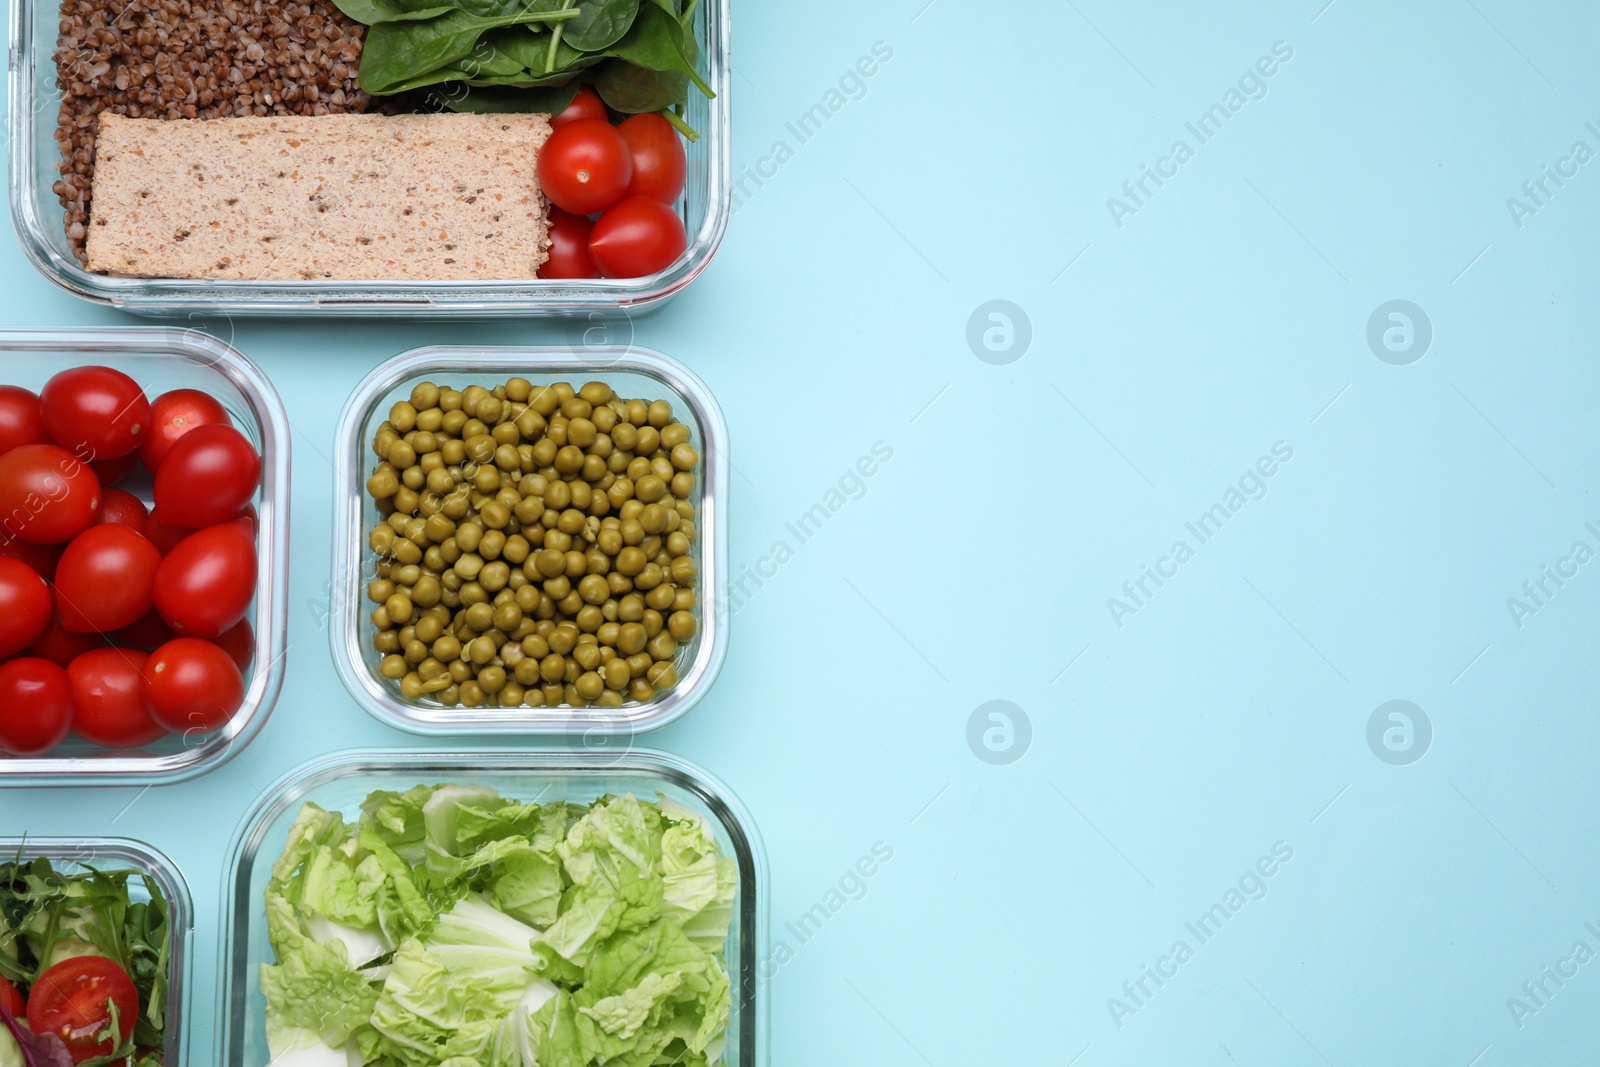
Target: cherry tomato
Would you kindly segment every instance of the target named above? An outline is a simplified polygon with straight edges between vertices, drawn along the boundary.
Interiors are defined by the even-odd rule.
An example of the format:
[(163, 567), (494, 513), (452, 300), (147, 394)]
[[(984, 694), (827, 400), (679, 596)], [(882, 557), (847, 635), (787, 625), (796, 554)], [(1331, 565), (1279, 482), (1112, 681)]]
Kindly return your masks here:
[(103, 487), (110, 486), (120, 481), (129, 474), (138, 463), (137, 453), (130, 453), (126, 455), (109, 459), (93, 459), (88, 463)]
[(179, 543), (194, 531), (160, 523), (154, 515), (148, 517), (144, 534), (153, 543), (165, 558)]
[(214, 643), (227, 652), (242, 674), (248, 672), (253, 661), (255, 650), (255, 637), (251, 624), (247, 618), (241, 621), (217, 638)]
[(0, 455), (0, 535), (37, 544), (53, 544), (69, 540), (94, 523), (100, 505), (101, 487), (94, 472), (70, 453), (57, 445), (37, 444), (18, 447)]
[(177, 638), (152, 652), (143, 669), (145, 701), (154, 719), (174, 733), (198, 732), (209, 733), (219, 729), (229, 721), (242, 705), (245, 690), (241, 673), (231, 656), (216, 644), (192, 638)]
[(27, 564), (48, 581), (52, 578), (64, 545), (40, 545), (18, 540), (7, 540), (0, 534), (0, 557), (16, 559)]
[(53, 443), (41, 416), (38, 396), (29, 390), (15, 386), (0, 386), (0, 454), (25, 444), (44, 444)]
[(166, 732), (151, 716), (144, 699), (142, 671), (148, 655), (141, 651), (117, 648), (102, 648), (84, 652), (65, 669), (72, 686), (74, 708), (73, 731), (86, 740), (110, 748), (125, 749), (142, 747), (161, 738)]
[(599, 276), (589, 252), (589, 241), (592, 225), (587, 216), (575, 214), (553, 206), (549, 213), (549, 234), (552, 244), (548, 251), (548, 260), (538, 269), (539, 278), (556, 279), (593, 278)]
[(156, 517), (162, 522), (193, 529), (215, 525), (238, 515), (253, 496), (260, 481), (261, 459), (249, 441), (233, 427), (211, 424), (191, 429), (171, 447), (155, 476), (154, 495)]
[(169, 641), (175, 636), (171, 628), (153, 608), (134, 623), (117, 630), (111, 636), (114, 644), (120, 647), (134, 648), (149, 651)]
[(595, 224), (590, 239), (591, 254), (602, 275), (611, 278), (634, 278), (653, 274), (671, 265), (686, 248), (686, 236), (683, 223), (674, 210), (659, 200), (642, 196), (630, 196), (603, 214)]
[(43, 631), (26, 650), (27, 655), (47, 660), (65, 668), (78, 656), (89, 650), (104, 647), (105, 642), (101, 635), (94, 633), (72, 633), (66, 630), (57, 614), (53, 614), (51, 619)]
[(687, 169), (686, 156), (681, 137), (667, 120), (654, 112), (631, 116), (617, 127), (629, 146), (634, 165), (633, 176), (627, 192), (627, 196), (647, 196), (669, 204), (675, 203), (685, 187)]
[(154, 602), (162, 617), (178, 634), (214, 640), (244, 617), (256, 589), (257, 567), (254, 542), (242, 521), (208, 528), (186, 537), (167, 555), (156, 572)]
[(64, 739), (71, 729), (73, 714), (73, 697), (66, 673), (60, 666), (45, 659), (30, 657), (11, 660), (0, 665), (0, 751), (20, 756), (39, 755), (52, 749)]
[(131, 493), (114, 487), (102, 489), (102, 500), (98, 516), (98, 523), (120, 525), (143, 534), (148, 518), (148, 512), (142, 501)]
[(49, 623), (51, 614), (49, 585), (27, 564), (13, 558), (0, 558), (0, 659), (14, 655), (36, 640)]
[(189, 431), (201, 425), (232, 425), (229, 415), (221, 403), (208, 394), (195, 389), (178, 389), (161, 395), (152, 402), (152, 424), (138, 452), (139, 459), (152, 474), (157, 470), (176, 441)]
[[(75, 1065), (95, 1056), (108, 1055), (131, 1037), (140, 1008), (137, 990), (130, 976), (115, 961), (99, 956), (80, 956), (63, 961), (48, 969), (33, 986), (27, 1005), (27, 1026), (36, 1033), (53, 1033), (62, 1039)], [(113, 1004), (116, 1011), (119, 1041), (97, 1040), (98, 1035), (106, 1031), (111, 1021)]]
[(0, 1007), (15, 1018), (20, 1019), (25, 1015), (25, 1000), (15, 986), (7, 979), (0, 977)]
[(550, 119), (552, 130), (581, 119), (593, 119), (603, 121), (609, 121), (607, 108), (597, 92), (591, 87), (586, 85), (579, 89), (571, 104), (561, 112)]
[(632, 177), (633, 165), (627, 143), (619, 132), (606, 121), (585, 118), (569, 122), (553, 132), (538, 154), (537, 175), (542, 190), (556, 206), (576, 214), (588, 215), (609, 208), (625, 195)]
[(55, 579), (57, 607), (65, 627), (71, 632), (107, 632), (132, 624), (152, 608), (155, 574), (162, 561), (159, 550), (140, 534), (125, 526), (105, 523), (83, 532), (68, 545), (60, 560)]
[(61, 371), (49, 380), (40, 394), (41, 412), (45, 426), (56, 441), (79, 456), (91, 460), (107, 460), (127, 455), (139, 447), (151, 424), (151, 406), (141, 387), (126, 374), (107, 367), (87, 366)]

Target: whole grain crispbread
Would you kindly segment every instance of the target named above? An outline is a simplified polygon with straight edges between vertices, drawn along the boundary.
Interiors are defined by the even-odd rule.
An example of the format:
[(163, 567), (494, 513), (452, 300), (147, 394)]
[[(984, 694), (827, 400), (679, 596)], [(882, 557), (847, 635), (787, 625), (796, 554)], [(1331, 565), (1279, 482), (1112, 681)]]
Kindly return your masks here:
[(187, 120), (133, 119), (106, 112), (99, 117), (92, 210), (87, 239), (88, 269), (122, 276), (264, 280), (474, 280), (532, 278), (548, 256), (547, 209), (536, 179), (537, 154), (550, 134), (547, 116), (522, 114), (336, 115)]

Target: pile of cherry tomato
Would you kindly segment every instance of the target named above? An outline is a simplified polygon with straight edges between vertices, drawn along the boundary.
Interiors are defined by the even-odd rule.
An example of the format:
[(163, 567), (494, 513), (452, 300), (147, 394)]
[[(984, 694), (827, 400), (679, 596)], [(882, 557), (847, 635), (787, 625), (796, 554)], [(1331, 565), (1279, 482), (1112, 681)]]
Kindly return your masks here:
[(685, 152), (678, 132), (658, 113), (635, 114), (613, 127), (604, 104), (592, 88), (584, 87), (566, 110), (552, 118), (553, 133), (540, 152), (537, 167), (541, 189), (551, 202), (549, 258), (539, 272), (540, 278), (634, 278), (655, 273), (671, 265), (686, 248), (686, 230), (673, 205), (684, 191), (687, 169)]
[[(261, 476), (261, 458), (215, 397), (185, 388), (150, 399), (133, 379), (112, 368), (88, 365), (52, 376), (38, 395), (17, 386), (0, 386), (0, 752), (23, 756), (46, 753), (70, 733), (108, 748), (139, 748), (172, 732), (189, 736), (216, 731), (241, 707), (255, 639), (245, 616), (254, 597), (257, 571), (255, 495)], [(117, 482), (142, 483), (148, 473), (154, 511)]]

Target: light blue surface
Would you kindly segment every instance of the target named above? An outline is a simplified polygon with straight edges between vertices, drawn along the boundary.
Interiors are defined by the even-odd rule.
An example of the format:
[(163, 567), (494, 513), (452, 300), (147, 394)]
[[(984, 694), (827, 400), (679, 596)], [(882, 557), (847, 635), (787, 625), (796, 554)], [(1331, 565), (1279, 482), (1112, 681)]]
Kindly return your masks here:
[[(1593, 850), (1600, 561), (1591, 561), (1519, 628), (1506, 603), (1581, 540), (1600, 552), (1594, 340), (1600, 161), (1590, 162), (1519, 228), (1506, 202), (1580, 140), (1599, 152), (1598, 9), (1585, 4), (1244, 2), (1219, 12), (1103, 3), (824, 2), (736, 8), (736, 161), (777, 175), (751, 185), (718, 260), (678, 303), (637, 325), (639, 341), (687, 361), (716, 391), (734, 433), (733, 566), (755, 566), (783, 539), (794, 552), (739, 610), (722, 681), (690, 717), (649, 740), (708, 766), (750, 804), (772, 857), (774, 934), (794, 951), (774, 980), (774, 1064), (929, 1064), (1563, 1064), (1595, 1046), (1600, 961), (1589, 962), (1519, 1027), (1506, 1003), (1581, 940), (1600, 952), (1600, 864)], [(206, 323), (260, 361), (276, 380), (296, 429), (290, 678), (268, 730), (238, 761), (198, 783), (160, 791), (10, 793), (0, 800), (12, 830), (138, 836), (171, 853), (195, 890), (203, 1030), (223, 844), (258, 791), (293, 764), (338, 747), (420, 744), (374, 723), (345, 697), (321, 630), (331, 514), (331, 432), (346, 393), (379, 360), (420, 343), (560, 340), (548, 325), (319, 325)], [(11, 248), (0, 259), (10, 325), (129, 323), (53, 291)], [(1365, 340), (1368, 316), (1392, 298), (1419, 304), (1434, 328), (1426, 357), (1405, 367), (1379, 361)], [(1367, 747), (1367, 718), (1390, 699), (1415, 701), (1433, 723), (1432, 747), (1418, 763), (1391, 766)], [(1016, 702), (1032, 722), (1031, 749), (1011, 766), (981, 762), (965, 740), (972, 711), (993, 698)], [(975, 307), (1010, 299), (1031, 318), (1032, 348), (1009, 366), (976, 359), (964, 336)], [(1206, 145), (1184, 129), (1281, 40), (1294, 54)], [(1280, 440), (1294, 455), (1205, 545), (1184, 530)], [(807, 943), (785, 930), (878, 841), (894, 855)], [(1294, 853), (1206, 945), (1185, 930), (1278, 841)], [(803, 545), (787, 528), (881, 440), (894, 456)], [(789, 127), (880, 40), (894, 56), (803, 145)], [(1195, 154), (1118, 229), (1105, 203), (1181, 137)], [(1183, 537), (1195, 556), (1118, 628), (1106, 602)], [(1116, 1026), (1107, 1002), (1184, 939), (1195, 953), (1173, 976)]]

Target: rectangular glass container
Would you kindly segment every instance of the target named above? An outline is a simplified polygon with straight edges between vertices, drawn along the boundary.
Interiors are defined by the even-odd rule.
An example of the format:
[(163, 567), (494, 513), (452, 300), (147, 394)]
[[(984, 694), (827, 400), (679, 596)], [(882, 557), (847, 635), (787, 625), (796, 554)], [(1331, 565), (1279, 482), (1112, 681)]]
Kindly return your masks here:
[[(335, 522), (331, 639), (334, 659), (347, 688), (362, 707), (391, 726), (419, 734), (575, 735), (590, 737), (629, 735), (657, 729), (679, 718), (704, 696), (722, 666), (729, 635), (724, 601), (727, 581), (727, 429), (721, 412), (706, 386), (684, 366), (652, 350), (630, 347), (518, 348), (431, 347), (405, 353), (380, 366), (357, 387), (346, 406), (336, 435)], [(699, 575), (696, 636), (678, 655), (678, 684), (649, 703), (629, 702), (618, 708), (451, 708), (402, 698), (398, 683), (379, 675), (365, 582), (374, 576), (375, 555), (367, 546), (368, 533), (382, 518), (364, 487), (377, 461), (370, 444), (393, 404), (409, 396), (414, 385), (426, 381), (461, 389), (474, 383), (491, 387), (517, 375), (538, 385), (566, 379), (576, 387), (591, 379), (607, 383), (621, 396), (669, 400), (676, 417), (689, 427), (702, 460), (694, 498), (699, 533), (693, 554)]]
[[(193, 905), (187, 882), (175, 864), (160, 851), (135, 840), (109, 837), (72, 839), (0, 837), (0, 861), (9, 861), (20, 856), (24, 860), (46, 857), (58, 871), (69, 874), (80, 873), (88, 867), (104, 871), (131, 869), (150, 875), (167, 901), (171, 939), (168, 980), (169, 1000), (163, 1033), (166, 1041), (161, 1056), (166, 1067), (189, 1067), (191, 1049), (184, 1032), (191, 1000), (187, 973), (192, 951)], [(144, 886), (130, 879), (129, 894), (136, 902), (146, 898)]]
[(124, 278), (87, 272), (67, 245), (61, 208), (53, 189), (60, 151), (54, 139), (60, 102), (54, 59), (59, 24), (57, 0), (17, 0), (12, 4), (9, 79), (10, 204), (13, 224), (28, 259), (45, 277), (78, 296), (146, 316), (178, 316), (211, 312), (245, 315), (480, 317), (539, 316), (582, 317), (652, 308), (675, 296), (706, 268), (720, 243), (731, 214), (729, 0), (704, 0), (695, 18), (700, 74), (717, 95), (709, 100), (691, 85), (684, 118), (700, 135), (698, 142), (686, 143), (688, 184), (678, 206), (688, 234), (687, 250), (666, 271), (636, 279), (458, 281), (454, 282), (348, 281), (274, 282)]
[[(156, 328), (114, 328), (78, 330), (0, 331), (0, 382), (38, 391), (53, 374), (70, 367), (95, 364), (113, 367), (137, 380), (152, 400), (171, 389), (190, 388), (207, 391), (227, 409), (234, 425), (262, 455), (262, 482), (254, 501), (259, 516), (257, 592), (247, 615), (257, 641), (242, 708), (222, 730), (198, 737), (169, 736), (139, 751), (104, 749), (73, 736), (47, 754), (36, 757), (0, 757), (0, 786), (120, 786), (170, 783), (190, 779), (220, 766), (253, 740), (269, 716), (282, 686), (287, 635), (289, 523), (290, 429), (280, 397), (263, 372), (242, 353), (200, 331)], [(126, 486), (150, 503), (150, 480), (138, 466)]]
[(217, 1008), (219, 1045), (216, 1061), (233, 1067), (266, 1067), (270, 1059), (265, 1034), (265, 1003), (259, 984), (260, 966), (274, 959), (267, 938), (263, 895), (271, 867), (285, 845), (288, 829), (305, 801), (351, 817), (359, 815), (360, 803), (373, 790), (403, 791), (417, 784), (484, 785), (516, 800), (586, 804), (604, 795), (630, 793), (640, 799), (670, 798), (708, 817), (720, 848), (738, 864), (739, 885), (725, 958), (735, 991), (724, 1063), (729, 1067), (765, 1067), (768, 1061), (768, 977), (760, 969), (767, 956), (767, 872), (763, 846), (749, 814), (726, 787), (687, 761), (662, 753), (640, 750), (600, 756), (554, 752), (352, 752), (326, 758), (291, 772), (267, 791), (236, 832), (224, 865), (224, 909)]

